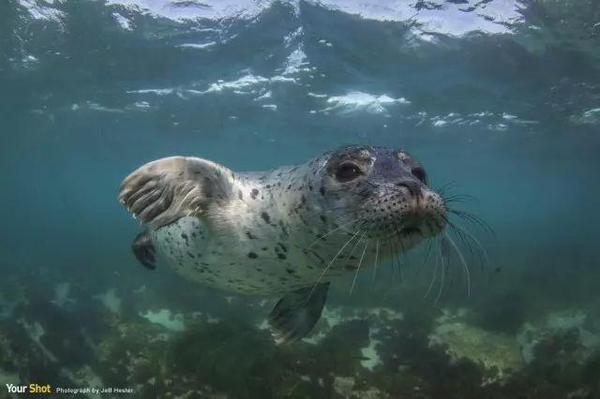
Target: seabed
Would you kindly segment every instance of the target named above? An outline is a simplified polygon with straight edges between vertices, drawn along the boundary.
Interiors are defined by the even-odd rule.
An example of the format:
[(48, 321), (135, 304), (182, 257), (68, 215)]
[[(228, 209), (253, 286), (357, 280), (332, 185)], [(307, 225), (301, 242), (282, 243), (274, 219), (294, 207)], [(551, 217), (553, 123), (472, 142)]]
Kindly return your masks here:
[[(88, 299), (68, 282), (56, 285), (49, 293), (54, 296), (48, 304), (23, 288), (0, 300), (0, 383), (25, 383), (29, 381), (51, 381), (54, 386), (103, 387), (132, 388), (140, 398), (395, 398), (597, 398), (600, 394), (600, 312), (592, 306), (588, 309), (576, 308), (550, 311), (509, 330), (484, 328), (473, 310), (457, 307), (409, 307), (404, 310), (385, 307), (327, 306), (313, 334), (297, 344), (275, 346), (262, 317), (268, 313), (272, 300), (259, 300), (249, 303), (246, 298), (222, 297), (217, 305), (224, 310), (218, 314), (160, 307), (134, 311), (125, 309), (118, 290), (114, 289)], [(133, 292), (133, 297), (152, 294), (145, 286)], [(241, 313), (254, 313), (256, 318), (239, 318)]]

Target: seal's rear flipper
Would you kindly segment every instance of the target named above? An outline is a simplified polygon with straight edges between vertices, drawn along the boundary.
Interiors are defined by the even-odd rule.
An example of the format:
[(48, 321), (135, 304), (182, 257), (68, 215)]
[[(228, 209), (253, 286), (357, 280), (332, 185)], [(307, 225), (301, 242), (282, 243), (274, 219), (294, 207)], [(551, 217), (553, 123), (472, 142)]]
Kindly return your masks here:
[(269, 316), (269, 322), (272, 333), (277, 343), (292, 342), (300, 339), (307, 335), (312, 329), (320, 317), (326, 300), (329, 283), (323, 283), (313, 287), (303, 288), (292, 292), (283, 297), (275, 306)]
[(137, 235), (132, 244), (132, 250), (137, 259), (147, 268), (153, 270), (156, 268), (155, 257), (155, 249), (151, 239), (150, 235), (146, 230)]

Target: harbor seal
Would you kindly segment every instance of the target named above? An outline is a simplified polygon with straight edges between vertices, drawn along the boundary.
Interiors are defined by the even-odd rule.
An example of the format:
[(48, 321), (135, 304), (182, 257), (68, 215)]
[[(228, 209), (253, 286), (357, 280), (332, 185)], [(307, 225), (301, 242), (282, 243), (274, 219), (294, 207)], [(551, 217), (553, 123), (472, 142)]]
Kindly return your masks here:
[(294, 341), (308, 334), (321, 315), (330, 282), (335, 276), (349, 272), (357, 274), (361, 269), (389, 259), (442, 232), (446, 224), (446, 209), (443, 198), (428, 187), (426, 170), (406, 151), (383, 147), (352, 145), (328, 152), (300, 165), (282, 167), (271, 171), (238, 173), (211, 161), (199, 158), (179, 156), (160, 159), (143, 165), (125, 178), (120, 187), (119, 200), (142, 224), (144, 229), (133, 242), (132, 249), (139, 261), (148, 268), (154, 268), (158, 255), (184, 277), (205, 285), (246, 294), (281, 296), (269, 317), (270, 327), (277, 341)]

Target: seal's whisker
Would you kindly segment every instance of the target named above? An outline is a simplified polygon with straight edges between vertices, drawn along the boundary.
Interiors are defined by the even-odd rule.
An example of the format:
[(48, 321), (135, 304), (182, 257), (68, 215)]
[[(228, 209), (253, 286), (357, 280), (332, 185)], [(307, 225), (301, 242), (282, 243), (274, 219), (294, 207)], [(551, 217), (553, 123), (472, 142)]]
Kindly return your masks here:
[(448, 230), (456, 235), (460, 240), (462, 244), (466, 247), (469, 252), (470, 256), (475, 256), (475, 251), (472, 245), (472, 241), (470, 241), (466, 235), (463, 227), (459, 226), (456, 222), (452, 222), (447, 219), (447, 224), (449, 228)]
[(361, 230), (357, 230), (350, 239), (349, 238), (327, 265), (322, 271), (319, 276), (317, 280), (313, 285), (307, 299), (307, 303), (313, 295), (315, 289), (319, 284), (324, 276), (327, 272), (331, 266), (337, 259), (346, 247), (357, 237)]
[[(400, 262), (400, 256), (402, 255), (403, 249), (402, 247), (400, 252), (395, 245), (397, 241), (401, 246), (401, 240), (398, 240), (395, 236), (394, 239), (390, 240), (391, 245), (393, 248), (392, 259), (393, 265), (397, 268), (400, 280), (401, 283), (403, 279), (402, 272), (402, 270)], [(396, 231), (400, 231), (400, 229), (397, 224), (395, 219), (393, 219), (393, 221), (394, 227)]]
[(440, 215), (448, 227), (448, 231), (457, 235), (458, 237), (468, 250), (471, 257), (475, 256), (475, 251), (472, 245), (473, 242), (479, 251), (478, 257), (483, 260), (481, 262), (482, 268), (483, 266), (485, 257), (479, 255), (484, 252), (483, 248), (475, 238), (465, 228), (460, 226), (456, 222), (450, 221), (448, 215)]
[[(352, 295), (361, 266), (368, 246), (369, 244), (369, 240), (367, 240), (360, 259), (359, 263), (354, 276), (350, 290), (350, 295)], [(363, 236), (364, 238), (364, 233)]]
[(366, 234), (366, 231), (362, 232), (364, 231), (361, 230), (362, 233), (359, 238), (355, 242), (351, 249), (346, 256), (348, 258), (350, 258), (360, 242), (361, 242)]
[(378, 260), (379, 250), (380, 240), (377, 240), (376, 242), (375, 255), (374, 260), (374, 264), (372, 280), (373, 284), (374, 284), (376, 279), (376, 275), (378, 264)]
[[(382, 243), (381, 254), (381, 263), (385, 265), (386, 264), (392, 259), (393, 251), (390, 243), (391, 239), (387, 238), (382, 238), (381, 245)], [(393, 266), (394, 266), (392, 262), (392, 277), (391, 275), (392, 280), (395, 278)]]
[(446, 184), (435, 190), (444, 200), (450, 200), (459, 198), (464, 201), (475, 201), (478, 199), (474, 196), (466, 193), (456, 192), (460, 188), (458, 184), (454, 182)]
[(461, 203), (470, 202), (475, 200), (475, 197), (471, 196), (467, 194), (454, 194), (456, 195), (447, 196), (443, 196), (444, 203), (448, 204), (451, 203)]
[(462, 193), (450, 192), (456, 187), (445, 187), (447, 188), (442, 188), (440, 192), (440, 190), (434, 190), (445, 200), (459, 199), (466, 201), (477, 201), (476, 197), (472, 195), (464, 193)]
[(443, 238), (447, 240), (451, 245), (458, 257), (462, 265), (464, 270), (467, 287), (467, 295), (470, 296), (471, 294), (471, 280), (470, 271), (467, 263), (462, 253), (459, 248), (451, 237), (446, 233)]
[[(439, 261), (439, 256), (436, 256), (435, 259), (434, 263), (434, 267), (431, 280), (427, 290), (426, 291), (423, 298), (427, 298), (431, 292), (437, 278), (439, 264), (438, 259)], [(430, 244), (430, 248), (431, 250), (431, 246)]]
[(483, 229), (487, 233), (493, 236), (495, 234), (492, 227), (486, 222), (482, 219), (473, 214), (468, 212), (455, 210), (454, 209), (449, 212), (467, 222), (471, 223)]
[[(456, 222), (451, 222), (446, 215), (444, 219), (449, 227), (451, 232), (457, 235), (460, 240), (466, 247), (471, 255), (477, 257), (482, 268), (489, 263), (489, 257), (485, 249), (474, 235), (463, 226), (458, 225)], [(476, 246), (473, 248), (472, 244)], [(477, 252), (477, 255), (474, 254)]]
[(431, 251), (433, 243), (433, 239), (428, 239), (427, 242), (427, 247), (426, 254), (421, 267), (419, 268), (422, 269), (427, 264), (431, 255)]
[(441, 239), (437, 241), (438, 243), (438, 250), (440, 262), (440, 282), (438, 292), (434, 302), (437, 306), (442, 295), (445, 285), (445, 280), (447, 269), (447, 264), (446, 260), (447, 260), (445, 252), (443, 249), (443, 243)]
[(391, 238), (390, 242), (390, 246), (392, 262), (392, 268), (393, 272), (398, 272), (398, 277), (399, 275), (400, 282), (402, 282), (402, 273), (401, 268), (398, 262), (398, 258), (400, 257), (395, 255), (398, 254), (398, 250), (396, 246), (396, 240)]
[(343, 228), (353, 224), (354, 223), (359, 223), (365, 219), (363, 217), (362, 219), (356, 220), (352, 220), (340, 225), (332, 230), (320, 236), (307, 246), (306, 249), (310, 249), (313, 245), (334, 233), (334, 232), (338, 231)]
[(451, 227), (456, 234), (460, 237), (462, 242), (466, 244), (472, 254), (473, 252), (469, 242), (473, 242), (477, 248), (480, 254), (480, 261), (482, 266), (488, 265), (490, 263), (488, 254), (486, 250), (477, 239), (474, 235), (469, 232), (466, 228), (453, 224)]
[(454, 188), (456, 185), (457, 187), (457, 182), (453, 180), (451, 180), (447, 182), (438, 187), (435, 188), (435, 190), (438, 194), (443, 195), (446, 191), (447, 190)]
[(405, 249), (403, 243), (400, 239), (399, 244), (400, 248), (400, 252), (398, 255), (398, 260), (401, 266), (407, 273), (411, 271), (411, 263), (410, 252)]
[(470, 212), (462, 210), (454, 209), (448, 209), (448, 212), (461, 218), (464, 220), (474, 224), (481, 228), (487, 233), (495, 237), (495, 233), (492, 227), (484, 220), (478, 216)]

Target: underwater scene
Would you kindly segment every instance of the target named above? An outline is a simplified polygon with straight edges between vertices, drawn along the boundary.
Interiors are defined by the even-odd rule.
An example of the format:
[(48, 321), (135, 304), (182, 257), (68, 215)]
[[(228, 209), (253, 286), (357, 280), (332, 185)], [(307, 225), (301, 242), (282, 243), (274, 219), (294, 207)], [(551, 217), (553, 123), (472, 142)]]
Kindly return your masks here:
[(598, 399), (600, 388), (600, 1), (582, 0), (2, 0), (0, 12), (0, 397), (185, 398)]

